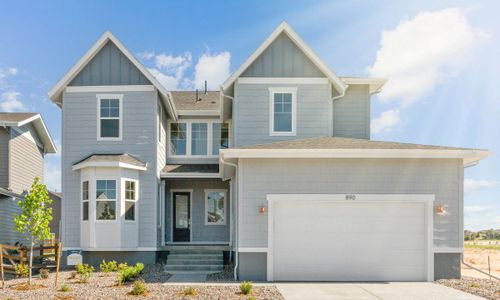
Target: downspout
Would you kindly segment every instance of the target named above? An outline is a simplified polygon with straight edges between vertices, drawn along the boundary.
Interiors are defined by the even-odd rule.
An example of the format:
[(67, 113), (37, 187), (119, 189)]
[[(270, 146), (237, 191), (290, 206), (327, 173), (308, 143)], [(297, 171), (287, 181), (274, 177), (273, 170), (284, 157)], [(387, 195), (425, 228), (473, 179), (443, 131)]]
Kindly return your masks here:
[[(237, 271), (239, 258), (238, 253), (238, 245), (239, 247), (238, 240), (239, 242), (238, 233), (239, 213), (238, 204), (239, 206), (237, 199), (233, 204), (236, 211), (236, 216), (237, 216), (235, 224), (236, 229), (235, 232), (235, 265), (233, 271), (234, 280), (237, 280)], [(233, 163), (228, 162), (224, 160), (223, 155), (221, 155), (219, 160), (223, 163), (221, 164), (226, 164), (235, 168), (235, 170), (236, 176), (238, 173), (238, 165)], [(235, 194), (239, 196), (239, 191), (237, 187), (238, 183), (236, 182), (235, 188), (237, 193)], [(237, 176), (235, 177), (238, 178), (238, 182), (240, 180)], [(232, 193), (232, 194), (234, 198), (234, 193)]]

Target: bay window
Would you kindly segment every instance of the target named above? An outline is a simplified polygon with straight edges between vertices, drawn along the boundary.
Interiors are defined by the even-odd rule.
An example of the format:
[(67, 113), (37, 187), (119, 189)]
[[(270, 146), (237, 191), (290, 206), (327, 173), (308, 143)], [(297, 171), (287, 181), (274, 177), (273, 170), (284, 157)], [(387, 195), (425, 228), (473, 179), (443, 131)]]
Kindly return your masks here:
[(135, 221), (135, 209), (137, 197), (137, 186), (135, 181), (125, 180), (125, 220), (131, 221)]
[(83, 181), (82, 184), (82, 220), (84, 221), (88, 221), (89, 217), (89, 181)]
[(116, 180), (96, 180), (96, 220), (116, 220)]

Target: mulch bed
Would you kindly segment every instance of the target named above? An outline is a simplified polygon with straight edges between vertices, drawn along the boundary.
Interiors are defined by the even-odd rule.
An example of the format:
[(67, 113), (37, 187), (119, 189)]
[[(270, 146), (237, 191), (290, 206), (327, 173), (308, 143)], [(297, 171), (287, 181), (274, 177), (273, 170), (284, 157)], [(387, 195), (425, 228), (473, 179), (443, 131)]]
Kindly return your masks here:
[(500, 281), (493, 279), (493, 280), (468, 277), (463, 276), (462, 279), (441, 279), (436, 281), (437, 283), (453, 288), (488, 299), (495, 300), (500, 300)]
[[(121, 286), (117, 286), (117, 277), (116, 273), (106, 274), (98, 272), (94, 272), (87, 283), (79, 283), (77, 279), (73, 278), (72, 271), (62, 271), (59, 275), (59, 289), (63, 284), (69, 287), (71, 291), (65, 292), (59, 292), (53, 287), (55, 274), (51, 273), (48, 279), (34, 278), (31, 284), (41, 285), (45, 286), (38, 289), (32, 290), (15, 290), (14, 287), (27, 282), (27, 279), (15, 278), (6, 281), (6, 287), (3, 291), (0, 287), (0, 299), (58, 299), (62, 300), (79, 299), (248, 299), (250, 295), (243, 295), (239, 294), (239, 287), (235, 285), (228, 286), (224, 285), (218, 286), (193, 286), (197, 293), (197, 296), (184, 296), (184, 292), (189, 286), (167, 285), (162, 285), (172, 275), (165, 273), (162, 265), (147, 265), (141, 278), (145, 281), (148, 292), (147, 296), (134, 296), (129, 294), (133, 287), (131, 283)], [(258, 286), (253, 288), (252, 295), (255, 299), (284, 299), (275, 286)]]

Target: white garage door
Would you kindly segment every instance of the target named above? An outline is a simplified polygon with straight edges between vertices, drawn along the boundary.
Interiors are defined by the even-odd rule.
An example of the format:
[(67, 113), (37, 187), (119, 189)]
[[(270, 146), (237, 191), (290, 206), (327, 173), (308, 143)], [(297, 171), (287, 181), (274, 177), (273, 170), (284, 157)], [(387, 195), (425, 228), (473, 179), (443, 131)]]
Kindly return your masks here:
[(277, 201), (273, 204), (272, 253), (272, 274), (274, 280), (347, 281), (427, 281), (427, 243), (426, 206), (424, 202), (378, 201), (359, 202), (355, 201), (323, 201), (308, 200), (304, 201)]

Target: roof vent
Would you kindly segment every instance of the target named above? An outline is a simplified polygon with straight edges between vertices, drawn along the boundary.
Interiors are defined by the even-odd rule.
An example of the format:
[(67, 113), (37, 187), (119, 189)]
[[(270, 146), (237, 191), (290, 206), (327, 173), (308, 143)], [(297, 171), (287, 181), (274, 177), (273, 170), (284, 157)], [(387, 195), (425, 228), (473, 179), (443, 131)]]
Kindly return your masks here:
[(199, 96), (199, 93), (197, 88), (196, 91), (196, 95), (195, 102), (197, 103), (201, 101), (202, 100)]

